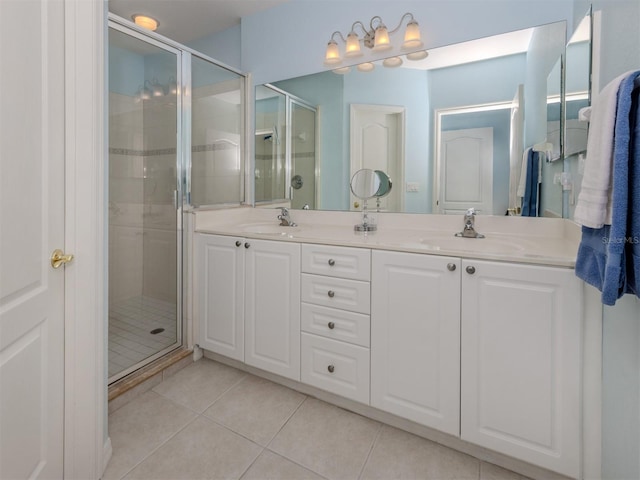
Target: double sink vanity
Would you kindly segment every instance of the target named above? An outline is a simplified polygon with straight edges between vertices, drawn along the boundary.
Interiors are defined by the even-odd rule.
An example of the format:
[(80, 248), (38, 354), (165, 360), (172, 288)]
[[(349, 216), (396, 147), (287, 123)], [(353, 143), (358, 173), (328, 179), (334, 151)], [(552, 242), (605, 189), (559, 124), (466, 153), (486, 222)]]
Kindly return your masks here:
[(196, 212), (194, 228), (194, 315), (195, 343), (204, 350), (266, 373), (288, 385), (336, 395), (358, 412), (360, 405), (456, 438), (462, 442), (574, 478), (580, 478), (582, 466), (583, 283), (573, 273), (580, 231), (574, 223), (561, 219), (477, 216), (474, 228), (486, 238), (455, 237), (464, 225), (462, 216), (390, 214), (379, 215), (376, 233), (353, 232), (360, 214), (345, 212), (295, 211), (295, 226), (279, 226), (276, 209), (238, 208)]

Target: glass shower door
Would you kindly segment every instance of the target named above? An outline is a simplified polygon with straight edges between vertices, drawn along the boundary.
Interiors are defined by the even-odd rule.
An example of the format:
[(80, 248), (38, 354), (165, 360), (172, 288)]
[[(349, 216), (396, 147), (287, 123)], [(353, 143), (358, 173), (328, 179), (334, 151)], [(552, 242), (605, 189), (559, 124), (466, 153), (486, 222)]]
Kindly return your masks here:
[(109, 325), (108, 348), (109, 384), (181, 345), (181, 322), (179, 261), (181, 221), (178, 211), (180, 158), (178, 140), (180, 96), (178, 91), (180, 52), (153, 40), (135, 36), (112, 26), (109, 30), (109, 271)]

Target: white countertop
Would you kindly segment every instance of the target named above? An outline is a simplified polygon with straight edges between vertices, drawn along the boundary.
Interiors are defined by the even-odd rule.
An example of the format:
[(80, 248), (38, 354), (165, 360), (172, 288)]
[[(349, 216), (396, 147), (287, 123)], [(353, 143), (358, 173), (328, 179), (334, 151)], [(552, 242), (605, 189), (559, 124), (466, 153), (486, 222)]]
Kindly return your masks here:
[(448, 256), (565, 267), (573, 268), (580, 239), (580, 227), (573, 222), (565, 219), (495, 216), (476, 216), (475, 230), (487, 237), (483, 239), (454, 237), (455, 233), (462, 230), (463, 220), (462, 215), (442, 215), (382, 213), (377, 215), (378, 231), (371, 233), (354, 232), (353, 225), (361, 222), (361, 214), (357, 212), (341, 212), (292, 210), (290, 216), (297, 223), (298, 227), (279, 227), (278, 209), (241, 207), (232, 209), (201, 211), (194, 212), (196, 232), (281, 241), (357, 247)]

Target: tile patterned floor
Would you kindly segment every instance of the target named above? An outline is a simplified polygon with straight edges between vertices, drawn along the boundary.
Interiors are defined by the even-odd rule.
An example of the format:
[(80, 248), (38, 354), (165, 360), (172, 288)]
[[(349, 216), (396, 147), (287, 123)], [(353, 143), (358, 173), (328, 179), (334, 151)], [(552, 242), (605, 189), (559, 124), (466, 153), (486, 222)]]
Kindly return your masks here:
[(260, 378), (207, 359), (203, 359), (187, 367), (110, 415), (109, 432), (113, 447), (113, 457), (102, 479), (161, 479), (180, 480), (203, 479), (282, 480), (366, 480), (380, 479), (435, 480), (458, 479), (491, 480), (526, 480), (522, 476), (427, 440), (347, 411)]
[[(176, 304), (148, 297), (134, 297), (110, 305), (109, 317), (108, 360), (110, 377), (138, 363), (148, 357), (160, 351), (176, 342)], [(156, 334), (149, 333), (156, 328), (164, 328), (163, 332)]]

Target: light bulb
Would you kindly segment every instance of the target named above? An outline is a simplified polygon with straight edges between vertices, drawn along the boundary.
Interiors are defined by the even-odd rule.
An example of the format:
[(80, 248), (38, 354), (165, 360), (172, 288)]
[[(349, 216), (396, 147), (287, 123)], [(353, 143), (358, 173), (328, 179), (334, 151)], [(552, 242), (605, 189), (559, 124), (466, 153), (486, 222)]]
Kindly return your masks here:
[(350, 72), (351, 68), (347, 66), (348, 67), (341, 67), (333, 70), (334, 73), (342, 75), (346, 74)]

